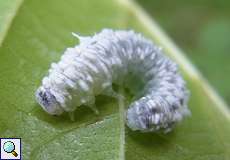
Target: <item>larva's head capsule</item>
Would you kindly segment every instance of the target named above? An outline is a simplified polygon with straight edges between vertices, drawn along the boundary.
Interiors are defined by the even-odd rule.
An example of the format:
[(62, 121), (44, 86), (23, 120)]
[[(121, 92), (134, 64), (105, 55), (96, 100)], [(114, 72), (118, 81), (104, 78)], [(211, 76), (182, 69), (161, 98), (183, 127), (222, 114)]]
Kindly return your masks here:
[(50, 89), (46, 89), (42, 87), (39, 87), (36, 92), (36, 99), (37, 101), (46, 112), (52, 115), (60, 115), (64, 111), (61, 107), (59, 103), (57, 101), (54, 95), (52, 95), (50, 91), (48, 90)]

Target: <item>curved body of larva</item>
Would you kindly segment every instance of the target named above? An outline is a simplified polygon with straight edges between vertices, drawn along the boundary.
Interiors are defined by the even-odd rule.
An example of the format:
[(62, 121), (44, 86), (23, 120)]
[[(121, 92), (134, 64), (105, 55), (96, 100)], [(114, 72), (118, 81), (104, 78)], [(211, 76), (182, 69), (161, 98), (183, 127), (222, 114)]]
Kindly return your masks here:
[(49, 71), (49, 75), (43, 79), (42, 86), (37, 89), (36, 96), (38, 102), (48, 114), (59, 115), (65, 111), (70, 112), (75, 110), (77, 106), (84, 104), (90, 106), (94, 104), (96, 95), (102, 94), (114, 96), (112, 88), (112, 83), (120, 85), (125, 85), (132, 89), (134, 83), (126, 83), (130, 73), (138, 75), (141, 81), (145, 83), (141, 91), (142, 97), (131, 103), (126, 115), (127, 125), (133, 130), (138, 130), (146, 132), (162, 130), (166, 132), (171, 130), (175, 123), (181, 120), (190, 113), (187, 107), (188, 93), (184, 81), (178, 72), (177, 65), (163, 54), (160, 48), (156, 46), (149, 40), (145, 38), (140, 34), (135, 33), (132, 31), (114, 31), (109, 29), (105, 29), (91, 37), (79, 37), (81, 43), (73, 48), (67, 48), (61, 59), (58, 63), (53, 63)]

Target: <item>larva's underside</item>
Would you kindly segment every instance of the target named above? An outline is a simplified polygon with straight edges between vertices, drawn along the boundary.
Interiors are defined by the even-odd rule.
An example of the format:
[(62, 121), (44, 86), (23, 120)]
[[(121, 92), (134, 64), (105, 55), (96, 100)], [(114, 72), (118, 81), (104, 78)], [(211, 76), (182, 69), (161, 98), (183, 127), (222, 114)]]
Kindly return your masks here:
[(136, 80), (132, 80), (129, 75), (131, 73), (139, 76), (140, 81), (144, 82), (144, 87), (138, 92), (142, 93), (140, 98), (131, 103), (126, 114), (127, 125), (133, 130), (138, 130), (146, 132), (155, 131), (163, 131), (167, 132), (171, 130), (174, 125), (190, 113), (187, 107), (188, 91), (185, 86), (185, 82), (178, 72), (177, 65), (162, 53), (161, 49), (140, 34), (135, 33), (132, 31), (114, 31), (109, 29), (105, 29), (91, 37), (78, 37), (80, 40), (80, 44), (72, 48), (67, 48), (61, 59), (58, 63), (52, 63), (48, 76), (43, 79), (41, 88), (40, 86), (36, 93), (36, 98), (38, 102), (47, 113), (54, 115), (59, 115), (64, 112), (72, 112), (79, 106), (83, 104), (89, 106), (94, 106), (95, 100), (95, 96), (101, 94), (112, 96), (118, 95), (112, 90), (112, 83), (130, 88), (135, 88)]

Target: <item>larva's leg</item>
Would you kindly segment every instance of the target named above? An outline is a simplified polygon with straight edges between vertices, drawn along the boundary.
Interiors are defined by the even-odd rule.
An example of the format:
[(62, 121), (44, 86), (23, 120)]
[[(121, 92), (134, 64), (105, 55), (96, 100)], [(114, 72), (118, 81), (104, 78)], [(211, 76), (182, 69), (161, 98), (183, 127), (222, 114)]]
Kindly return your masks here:
[(125, 99), (125, 98), (122, 94), (118, 93), (113, 90), (112, 86), (110, 86), (105, 89), (104, 90), (102, 94), (107, 96), (112, 97), (118, 100), (121, 99)]
[(167, 128), (162, 132), (165, 134), (166, 134), (172, 131), (172, 128)]
[(75, 121), (74, 111), (70, 111), (72, 112), (68, 112), (69, 116), (71, 121)]
[(95, 103), (94, 104), (90, 104), (88, 105), (93, 111), (96, 115), (99, 115), (99, 111), (96, 106)]
[(95, 102), (95, 98), (96, 97), (92, 96), (90, 102), (89, 101), (86, 105), (90, 107), (88, 108), (91, 108), (96, 115), (99, 115), (99, 111), (96, 106)]

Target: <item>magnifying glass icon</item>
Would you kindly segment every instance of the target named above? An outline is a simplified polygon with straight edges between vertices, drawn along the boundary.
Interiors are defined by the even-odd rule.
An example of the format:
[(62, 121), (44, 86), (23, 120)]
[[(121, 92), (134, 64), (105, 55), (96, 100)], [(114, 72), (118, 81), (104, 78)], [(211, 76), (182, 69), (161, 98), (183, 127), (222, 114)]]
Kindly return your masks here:
[(15, 146), (13, 142), (9, 141), (8, 141), (3, 144), (3, 148), (5, 152), (13, 154), (16, 158), (18, 155), (15, 150)]

